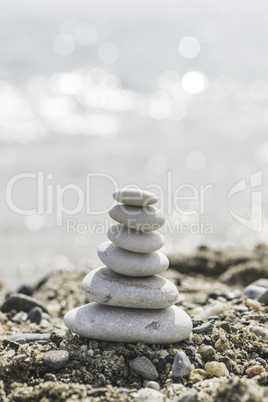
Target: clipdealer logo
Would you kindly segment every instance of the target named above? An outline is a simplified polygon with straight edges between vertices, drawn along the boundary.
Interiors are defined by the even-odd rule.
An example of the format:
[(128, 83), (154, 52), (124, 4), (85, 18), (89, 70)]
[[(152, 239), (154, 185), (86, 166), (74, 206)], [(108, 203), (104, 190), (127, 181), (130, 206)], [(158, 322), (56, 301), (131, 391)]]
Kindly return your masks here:
[[(79, 214), (85, 216), (95, 216), (107, 214), (115, 202), (112, 197), (101, 203), (95, 198), (99, 187), (108, 188), (114, 191), (121, 187), (113, 177), (104, 173), (86, 173), (84, 187), (74, 183), (56, 184), (54, 174), (40, 171), (35, 173), (31, 172), (18, 173), (9, 179), (6, 188), (6, 203), (11, 211), (21, 216), (49, 215), (55, 217), (56, 226), (66, 226), (67, 233), (82, 234), (87, 234), (91, 236), (93, 232), (101, 231), (100, 226), (96, 226), (96, 219), (85, 220), (81, 222), (77, 220)], [(173, 183), (172, 171), (167, 171), (165, 186), (153, 182), (143, 188), (154, 193), (158, 196), (158, 208), (166, 213), (167, 219), (165, 227), (169, 233), (196, 234), (213, 233), (213, 224), (205, 220), (205, 212), (208, 192), (213, 188), (213, 184), (205, 184), (193, 185), (188, 182), (175, 187)], [(35, 203), (32, 208), (22, 207), (21, 202), (23, 198), (23, 186), (31, 188), (32, 194), (31, 202)], [(69, 195), (75, 200), (71, 207), (65, 202)], [(125, 187), (140, 188), (136, 185), (131, 183)], [(101, 217), (99, 224), (103, 224)]]

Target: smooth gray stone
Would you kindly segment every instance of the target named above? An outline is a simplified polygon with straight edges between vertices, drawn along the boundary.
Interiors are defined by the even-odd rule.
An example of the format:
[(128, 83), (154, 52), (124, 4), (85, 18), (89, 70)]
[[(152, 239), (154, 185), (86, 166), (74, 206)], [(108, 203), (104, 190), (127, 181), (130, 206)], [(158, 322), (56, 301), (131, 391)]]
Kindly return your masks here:
[(248, 285), (245, 289), (245, 292), (248, 297), (252, 299), (257, 299), (267, 291), (267, 288), (256, 285), (250, 284), (252, 285)]
[(146, 388), (150, 388), (158, 391), (159, 389), (160, 391), (160, 386), (158, 382), (151, 380), (150, 380), (146, 382), (145, 385)]
[(213, 327), (214, 329), (214, 324), (211, 322), (209, 321), (197, 327), (193, 328), (193, 333), (203, 333), (212, 331)]
[(150, 253), (155, 251), (159, 249), (163, 246), (164, 242), (163, 236), (159, 232), (144, 233), (133, 230), (126, 227), (120, 224), (115, 224), (110, 227), (107, 233), (107, 238), (119, 247), (131, 251), (139, 253)]
[(156, 368), (152, 362), (145, 356), (142, 356), (130, 361), (129, 365), (132, 370), (143, 377), (144, 378), (149, 380), (153, 380), (157, 379), (159, 375)]
[(210, 345), (202, 345), (199, 349), (198, 351), (200, 355), (201, 355), (203, 360), (206, 362), (210, 361), (214, 361), (215, 359), (215, 352), (214, 348)]
[(49, 341), (50, 339), (50, 333), (17, 333), (19, 334), (11, 335), (7, 335), (4, 337), (8, 339), (11, 341), (17, 342), (17, 340), (19, 340), (23, 339), (26, 341), (23, 343), (37, 342), (35, 341), (45, 340)]
[(84, 293), (89, 300), (102, 304), (122, 307), (146, 309), (161, 309), (171, 306), (176, 303), (179, 295), (177, 288), (172, 282), (167, 279), (157, 275), (143, 278), (133, 278), (119, 274), (106, 267), (100, 267), (90, 272), (84, 279), (82, 283), (82, 288)]
[(93, 302), (70, 311), (65, 315), (64, 320), (66, 326), (72, 331), (86, 338), (115, 342), (121, 342), (134, 343), (143, 342), (147, 344), (153, 344), (155, 343), (166, 344), (179, 342), (190, 335), (192, 328), (192, 322), (189, 316), (183, 310), (176, 306), (169, 307), (165, 309), (154, 310), (131, 309), (120, 307), (106, 306)]
[(28, 319), (31, 323), (35, 323), (39, 325), (41, 323), (42, 317), (42, 309), (39, 307), (35, 307), (31, 309), (28, 314)]
[(1, 311), (4, 313), (8, 312), (12, 310), (28, 312), (33, 308), (36, 307), (40, 307), (44, 312), (48, 313), (48, 311), (46, 307), (39, 301), (34, 298), (33, 297), (22, 294), (14, 294), (5, 300), (1, 307)]
[(114, 206), (109, 212), (110, 217), (114, 220), (130, 228), (146, 233), (159, 229), (165, 222), (165, 218), (162, 212), (154, 207), (151, 206), (143, 207), (132, 206), (121, 204)]
[(52, 341), (53, 343), (53, 337), (57, 336), (60, 337), (64, 336), (64, 333), (60, 331), (56, 332), (58, 333), (53, 332), (47, 333), (19, 333), (12, 335), (5, 335), (5, 337), (0, 337), (0, 340), (7, 339), (11, 341), (17, 342), (20, 343), (27, 343), (41, 341), (45, 340), (48, 341)]
[(64, 367), (67, 363), (69, 359), (69, 352), (65, 350), (53, 350), (45, 353), (43, 357), (43, 362), (48, 366), (55, 369), (60, 369)]
[(14, 362), (15, 361), (19, 361), (23, 360), (27, 358), (27, 355), (25, 354), (20, 354), (13, 357)]
[(173, 377), (184, 377), (188, 376), (191, 372), (191, 363), (185, 352), (181, 351), (179, 351), (175, 356), (172, 368), (172, 373)]
[(138, 277), (148, 276), (158, 274), (166, 271), (169, 265), (169, 261), (167, 257), (162, 253), (160, 251), (156, 251), (149, 254), (132, 252), (121, 248), (109, 241), (103, 243), (98, 247), (97, 252), (100, 259), (105, 265), (117, 273), (122, 274), (127, 276)]
[(138, 206), (147, 206), (155, 203), (158, 201), (158, 197), (155, 194), (148, 191), (132, 188), (123, 188), (113, 193), (113, 198), (117, 201), (127, 205)]

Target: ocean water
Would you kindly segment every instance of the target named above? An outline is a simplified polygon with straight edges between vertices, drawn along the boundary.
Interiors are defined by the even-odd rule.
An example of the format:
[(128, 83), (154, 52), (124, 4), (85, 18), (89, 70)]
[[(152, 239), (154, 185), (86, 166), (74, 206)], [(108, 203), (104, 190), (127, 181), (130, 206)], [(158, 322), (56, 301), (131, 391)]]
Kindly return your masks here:
[(26, 2), (24, 9), (18, 1), (11, 1), (0, 16), (0, 225), (0, 278), (15, 287), (22, 282), (34, 282), (52, 269), (98, 266), (97, 245), (106, 240), (106, 231), (111, 223), (107, 212), (113, 201), (111, 195), (116, 188), (132, 184), (159, 194), (159, 206), (167, 216), (167, 223), (162, 230), (166, 242), (163, 249), (167, 254), (192, 252), (200, 243), (216, 248), (233, 247), (253, 247), (258, 243), (267, 241), (268, 227), (267, 223), (268, 101), (267, 39), (268, 27), (265, 19), (266, 3), (262, 1), (258, 10), (253, 3), (242, 2), (218, 4), (208, 1), (202, 2), (202, 8), (197, 2), (136, 2), (127, 9), (124, 2), (92, 1), (88, 3), (68, 1), (38, 5), (31, 1)]

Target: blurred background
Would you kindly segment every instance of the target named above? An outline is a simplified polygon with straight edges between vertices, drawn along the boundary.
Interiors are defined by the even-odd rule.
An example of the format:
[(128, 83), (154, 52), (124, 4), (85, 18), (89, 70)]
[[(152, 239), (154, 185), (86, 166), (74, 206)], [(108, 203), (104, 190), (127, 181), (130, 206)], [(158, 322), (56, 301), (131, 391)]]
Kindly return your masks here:
[[(145, 188), (149, 185), (161, 186), (165, 194), (183, 185), (181, 196), (193, 196), (192, 187), (198, 192), (202, 186), (210, 186), (206, 194), (204, 211), (197, 200), (184, 200), (180, 209), (196, 211), (190, 216), (177, 211), (173, 204), (169, 207), (166, 199), (160, 206), (170, 222), (188, 223), (184, 232), (163, 229), (166, 241), (163, 251), (169, 254), (190, 252), (202, 244), (215, 248), (237, 247), (251, 248), (267, 239), (268, 229), (265, 212), (267, 208), (268, 118), (268, 99), (267, 4), (264, 0), (257, 3), (249, 1), (148, 1), (62, 0), (45, 2), (10, 0), (0, 11), (0, 245), (0, 277), (14, 286), (24, 281), (33, 282), (52, 269), (79, 267), (96, 267), (99, 263), (96, 251), (97, 245), (106, 240), (105, 230), (96, 230), (99, 224), (110, 226), (107, 213), (93, 215), (84, 209), (73, 216), (64, 216), (62, 226), (57, 226), (56, 213), (49, 213), (46, 200), (43, 211), (26, 216), (18, 215), (10, 209), (5, 200), (6, 186), (14, 175), (21, 173), (43, 174), (44, 180), (42, 187), (47, 195), (47, 187), (54, 205), (56, 188), (74, 183), (87, 192), (86, 174), (104, 174), (94, 178), (89, 189), (90, 207), (94, 211), (109, 207), (112, 203), (113, 182), (104, 175), (111, 176), (119, 187), (132, 184)], [(37, 179), (22, 179), (14, 185), (12, 196), (15, 204), (21, 208), (29, 209), (37, 206)], [(249, 176), (259, 171), (263, 180), (258, 182), (263, 201), (253, 205)], [(79, 233), (77, 226), (67, 234), (68, 218), (90, 226), (92, 233)], [(232, 197), (232, 215), (227, 203), (229, 191), (244, 178), (247, 186)], [(71, 190), (64, 193), (64, 208), (75, 208), (77, 201), (76, 193)], [(234, 218), (234, 214), (250, 221), (250, 227), (244, 226)]]

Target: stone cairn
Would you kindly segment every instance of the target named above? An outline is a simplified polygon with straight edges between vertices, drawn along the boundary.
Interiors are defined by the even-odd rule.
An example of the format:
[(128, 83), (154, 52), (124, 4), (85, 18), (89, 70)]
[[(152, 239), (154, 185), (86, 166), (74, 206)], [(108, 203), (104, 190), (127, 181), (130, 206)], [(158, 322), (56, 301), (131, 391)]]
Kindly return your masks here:
[(107, 234), (110, 241), (101, 244), (98, 249), (99, 258), (105, 265), (90, 272), (83, 281), (82, 288), (85, 295), (92, 302), (68, 312), (64, 318), (65, 325), (71, 330), (83, 337), (92, 339), (117, 342), (143, 342), (149, 344), (158, 343), (162, 344), (178, 342), (188, 337), (192, 329), (192, 323), (190, 317), (181, 309), (174, 305), (178, 299), (179, 294), (175, 285), (170, 281), (158, 275), (168, 269), (169, 262), (166, 256), (157, 250), (163, 246), (164, 240), (161, 234), (157, 231), (164, 223), (165, 219), (163, 214), (153, 206), (158, 200), (155, 194), (145, 191), (129, 188), (117, 191), (113, 195), (114, 199), (121, 203), (114, 206), (109, 212), (110, 217), (118, 223), (111, 226)]

